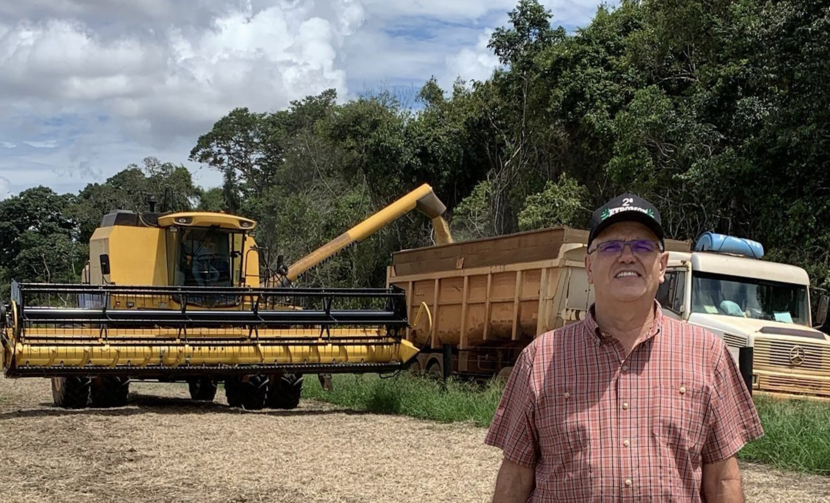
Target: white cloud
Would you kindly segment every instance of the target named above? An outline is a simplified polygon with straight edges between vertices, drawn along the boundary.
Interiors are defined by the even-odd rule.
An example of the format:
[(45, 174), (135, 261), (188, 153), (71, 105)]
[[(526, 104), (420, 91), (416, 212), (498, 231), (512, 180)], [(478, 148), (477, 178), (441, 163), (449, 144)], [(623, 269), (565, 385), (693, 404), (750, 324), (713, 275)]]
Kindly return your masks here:
[(446, 60), (447, 72), (445, 75), (445, 81), (454, 81), (458, 76), (467, 81), (472, 80), (484, 81), (492, 75), (493, 70), (499, 66), (499, 60), (487, 47), (488, 43), (493, 31), (492, 29), (487, 29), (479, 36), (478, 43), (473, 47), (466, 47), (460, 50), (457, 54), (453, 55), (447, 56)]
[[(260, 111), (284, 107), (292, 99), (334, 88), (343, 94), (347, 93), (345, 72), (337, 66), (337, 55), (344, 37), (358, 29), (363, 17), (360, 5), (348, 0), (340, 0), (328, 13), (328, 19), (314, 15), (313, 4), (308, 2), (282, 3), (255, 10), (250, 5), (214, 19), (210, 29), (196, 30), (187, 25), (109, 37), (82, 21), (58, 19), (37, 21), (23, 20), (5, 29), (0, 41), (0, 87), (6, 90), (5, 97), (26, 100), (46, 99), (61, 103), (98, 105), (121, 121), (123, 126), (152, 144), (160, 145), (177, 135), (182, 136), (198, 134), (233, 107), (245, 105)], [(63, 2), (65, 9), (78, 7), (77, 3)], [(145, 2), (148, 9), (159, 3)]]
[[(284, 108), (290, 101), (334, 87), (342, 100), (378, 86), (420, 86), (434, 74), (445, 88), (457, 77), (485, 80), (498, 62), (485, 46), (492, 28), (503, 25), (517, 0), (200, 0), (183, 2), (170, 0), (28, 0), (24, 2), (0, 2), (0, 149), (0, 175), (14, 193), (36, 183), (75, 190), (92, 181), (98, 181), (151, 154), (163, 160), (188, 164), (197, 175), (197, 183), (212, 184), (221, 181), (217, 173), (186, 162), (196, 138), (234, 107), (246, 106), (260, 112)], [(545, 0), (545, 5), (553, 10), (556, 22), (584, 23), (594, 12), (597, 0)]]

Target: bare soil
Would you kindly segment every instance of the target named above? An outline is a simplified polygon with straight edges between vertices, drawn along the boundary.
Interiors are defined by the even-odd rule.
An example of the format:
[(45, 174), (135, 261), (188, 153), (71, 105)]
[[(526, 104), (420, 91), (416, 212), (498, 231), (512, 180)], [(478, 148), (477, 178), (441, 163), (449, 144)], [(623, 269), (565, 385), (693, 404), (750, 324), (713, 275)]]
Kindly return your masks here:
[[(44, 379), (0, 380), (0, 502), (28, 503), (53, 502), (222, 502), (226, 503), (271, 502), (382, 502), (405, 503), (446, 502), (489, 502), (501, 456), (499, 450), (483, 445), (484, 429), (464, 424), (444, 425), (402, 417), (365, 414), (305, 399), (297, 410), (251, 412), (228, 408), (220, 390), (215, 403), (190, 402), (186, 386), (169, 384), (132, 384), (130, 406), (114, 409), (63, 410), (52, 405), (49, 383)], [(760, 465), (742, 465), (748, 502), (830, 502), (830, 478), (779, 472)]]

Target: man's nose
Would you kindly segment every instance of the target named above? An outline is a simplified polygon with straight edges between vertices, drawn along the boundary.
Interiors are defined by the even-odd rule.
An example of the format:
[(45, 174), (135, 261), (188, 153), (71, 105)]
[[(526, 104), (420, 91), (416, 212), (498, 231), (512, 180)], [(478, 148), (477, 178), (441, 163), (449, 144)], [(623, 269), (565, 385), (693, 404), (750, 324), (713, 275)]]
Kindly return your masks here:
[(625, 243), (622, 251), (618, 259), (618, 261), (625, 263), (632, 263), (636, 261), (636, 258), (633, 252), (629, 243)]

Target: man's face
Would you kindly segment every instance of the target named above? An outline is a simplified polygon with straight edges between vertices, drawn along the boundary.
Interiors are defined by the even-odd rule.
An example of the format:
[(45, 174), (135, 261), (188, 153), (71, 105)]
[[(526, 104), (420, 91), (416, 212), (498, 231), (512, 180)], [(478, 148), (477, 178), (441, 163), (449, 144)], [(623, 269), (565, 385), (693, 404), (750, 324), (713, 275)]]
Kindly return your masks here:
[(659, 284), (663, 282), (668, 258), (668, 252), (660, 252), (658, 247), (652, 252), (637, 252), (630, 246), (625, 246), (621, 252), (613, 253), (604, 253), (598, 249), (598, 245), (617, 240), (625, 241), (642, 240), (659, 241), (653, 232), (645, 226), (636, 222), (620, 222), (609, 227), (593, 240), (591, 247), (592, 252), (585, 257), (585, 264), (589, 283), (593, 284), (597, 297), (620, 302), (635, 302), (645, 297), (654, 299)]

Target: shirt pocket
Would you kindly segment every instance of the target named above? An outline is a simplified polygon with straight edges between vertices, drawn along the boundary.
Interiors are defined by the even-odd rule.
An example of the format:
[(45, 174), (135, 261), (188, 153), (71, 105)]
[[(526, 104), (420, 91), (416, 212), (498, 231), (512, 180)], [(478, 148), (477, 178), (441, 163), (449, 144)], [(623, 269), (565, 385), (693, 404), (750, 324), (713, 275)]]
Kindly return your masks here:
[(697, 465), (708, 432), (707, 419), (707, 412), (709, 401), (708, 391), (702, 385), (692, 382), (676, 381), (662, 384), (654, 390), (654, 399), (652, 409), (652, 433), (662, 445), (672, 448), (676, 457), (681, 457)]

